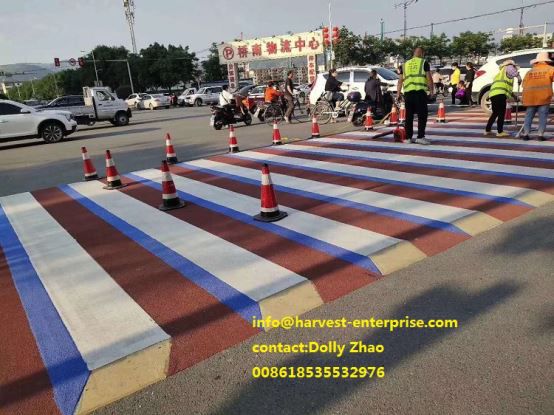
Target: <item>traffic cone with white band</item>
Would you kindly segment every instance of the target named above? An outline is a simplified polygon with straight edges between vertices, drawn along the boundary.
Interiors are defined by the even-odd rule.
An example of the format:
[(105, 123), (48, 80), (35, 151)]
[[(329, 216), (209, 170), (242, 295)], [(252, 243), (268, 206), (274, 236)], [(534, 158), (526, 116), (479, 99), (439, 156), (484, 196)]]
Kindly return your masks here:
[(367, 131), (373, 130), (374, 126), (374, 122), (372, 113), (371, 108), (369, 105), (366, 112), (364, 127), (366, 132)]
[(405, 104), (403, 101), (400, 105), (399, 117), (399, 121), (400, 125), (404, 125), (405, 124), (406, 116), (406, 111)]
[(320, 133), (319, 126), (317, 120), (317, 119), (314, 115), (312, 118), (312, 125), (311, 138), (316, 138), (320, 137)]
[(162, 203), (159, 207), (160, 210), (164, 211), (181, 208), (185, 206), (185, 203), (179, 198), (166, 160), (163, 160), (161, 165), (162, 179)]
[(230, 124), (229, 135), (229, 151), (230, 153), (234, 153), (239, 152), (238, 142), (237, 141), (235, 133), (234, 126)]
[(444, 102), (442, 99), (439, 103), (437, 115), (436, 122), (441, 123), (446, 123), (446, 114)]
[(393, 104), (392, 109), (390, 115), (390, 119), (389, 124), (392, 125), (397, 125), (398, 123), (398, 112), (395, 104), (394, 106)]
[(274, 120), (273, 127), (273, 145), (282, 145), (281, 137), (279, 129), (276, 120)]
[(512, 103), (507, 103), (505, 113), (505, 118), (504, 123), (507, 124), (512, 124), (512, 112), (513, 108), (511, 104)]
[(403, 126), (398, 126), (393, 132), (394, 141), (404, 143), (406, 139), (406, 132)]
[(276, 198), (271, 179), (268, 165), (264, 164), (262, 168), (261, 189), (261, 207), (260, 214), (254, 216), (253, 218), (258, 221), (267, 222), (272, 222), (280, 220), (287, 216), (287, 213), (280, 211)]
[(96, 170), (93, 164), (88, 155), (88, 153), (86, 147), (82, 147), (81, 149), (82, 153), (83, 165), (84, 176), (84, 180), (88, 181), (91, 180), (95, 180), (99, 178)]
[(111, 156), (110, 150), (106, 150), (106, 176), (107, 184), (103, 189), (112, 190), (121, 188), (125, 186), (122, 182), (114, 162)]
[(171, 137), (169, 133), (166, 133), (166, 161), (170, 164), (174, 164), (178, 162), (178, 160), (173, 146)]

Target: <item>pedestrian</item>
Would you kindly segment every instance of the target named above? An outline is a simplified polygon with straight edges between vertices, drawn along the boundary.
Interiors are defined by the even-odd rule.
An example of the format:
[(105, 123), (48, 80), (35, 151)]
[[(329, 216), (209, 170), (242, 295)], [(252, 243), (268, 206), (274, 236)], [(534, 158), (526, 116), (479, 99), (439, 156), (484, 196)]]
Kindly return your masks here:
[(497, 132), (496, 137), (500, 138), (509, 136), (509, 134), (503, 131), (506, 108), (508, 99), (514, 97), (513, 88), (514, 78), (517, 78), (521, 84), (521, 79), (514, 61), (510, 59), (507, 59), (501, 64), (499, 73), (495, 76), (489, 92), (489, 96), (492, 108), (492, 113), (487, 123), (484, 135), (487, 136), (493, 135), (492, 131), (492, 126), (495, 121), (497, 122)]
[(469, 105), (469, 103), (466, 85), (465, 85), (464, 81), (460, 81), (457, 86), (456, 98), (460, 100), (460, 105)]
[(546, 140), (544, 136), (546, 128), (550, 104), (553, 95), (552, 84), (554, 81), (554, 68), (548, 64), (553, 62), (549, 57), (548, 52), (541, 52), (537, 54), (536, 58), (530, 61), (532, 68), (525, 76), (523, 80), (523, 90), (522, 103), (526, 108), (527, 106), (522, 139), (526, 141), (530, 139), (529, 135), (534, 116), (538, 112), (539, 117), (538, 140), (542, 141)]
[(366, 82), (364, 87), (365, 93), (365, 99), (369, 104), (370, 106), (374, 108), (373, 112), (375, 113), (377, 108), (382, 109), (383, 101), (383, 97), (381, 87), (381, 83), (376, 70), (371, 70), (370, 76)]
[[(334, 67), (329, 71), (325, 86), (325, 99), (330, 102), (334, 111), (337, 111), (339, 106), (340, 102), (344, 100), (344, 96), (341, 91), (341, 88), (343, 84), (342, 82), (337, 80), (337, 71)], [(332, 123), (336, 122), (335, 118), (331, 118)]]
[[(411, 142), (425, 145), (432, 144), (425, 137), (425, 133), (428, 114), (428, 92), (434, 96), (434, 86), (430, 71), (430, 64), (423, 58), (424, 54), (422, 47), (416, 47), (413, 58), (404, 63), (397, 86), (397, 96), (400, 101), (402, 89), (404, 86), (404, 96), (406, 112), (405, 128), (407, 137)], [(413, 140), (413, 124), (414, 114), (418, 115), (418, 132), (417, 139)]]
[(436, 92), (442, 91), (442, 89), (444, 85), (442, 81), (442, 78), (438, 69), (437, 69), (433, 72), (432, 76), (433, 82), (435, 89)]
[(467, 62), (466, 65), (467, 72), (465, 76), (465, 84), (467, 97), (469, 106), (471, 107), (475, 104), (472, 98), (472, 88), (475, 77), (475, 71), (474, 66), (472, 62)]
[(294, 93), (294, 85), (293, 83), (294, 71), (289, 69), (285, 83), (284, 97), (287, 103), (287, 107), (284, 118), (286, 122), (290, 124), (290, 117), (292, 113), (294, 106), (294, 101), (293, 97)]
[(457, 89), (457, 85), (459, 84), (460, 80), (460, 70), (457, 62), (453, 62), (455, 63), (452, 63), (452, 70), (453, 70), (450, 78), (450, 82), (452, 90), (451, 95), (452, 101), (452, 105), (455, 105), (455, 101)]

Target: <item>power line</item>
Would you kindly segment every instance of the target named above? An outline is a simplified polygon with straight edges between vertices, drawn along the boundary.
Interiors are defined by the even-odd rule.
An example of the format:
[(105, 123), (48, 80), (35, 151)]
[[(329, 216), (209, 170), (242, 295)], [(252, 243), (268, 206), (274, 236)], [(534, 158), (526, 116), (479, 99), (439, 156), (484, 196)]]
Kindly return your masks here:
[[(502, 13), (517, 11), (521, 11), (525, 9), (554, 3), (554, 0), (551, 0), (519, 7), (510, 8), (492, 12), (466, 17), (455, 19), (448, 20), (435, 23), (435, 22), (424, 25), (416, 26), (405, 29), (399, 29), (391, 31), (386, 32), (383, 34), (390, 34), (402, 32), (405, 30), (411, 30), (416, 29), (427, 28), (445, 24), (452, 23), (469, 20), (477, 18), (490, 16)], [(380, 36), (380, 33), (375, 35), (376, 36)]]

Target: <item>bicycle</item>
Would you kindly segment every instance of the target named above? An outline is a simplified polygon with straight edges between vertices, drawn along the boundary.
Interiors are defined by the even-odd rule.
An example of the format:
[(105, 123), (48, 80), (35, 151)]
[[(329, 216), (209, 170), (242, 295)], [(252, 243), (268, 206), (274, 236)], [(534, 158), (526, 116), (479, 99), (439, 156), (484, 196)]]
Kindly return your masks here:
[(263, 115), (265, 122), (269, 125), (273, 125), (274, 122), (280, 123), (284, 118), (284, 114), (281, 106), (277, 103), (271, 103), (266, 106)]
[(316, 104), (313, 111), (314, 116), (317, 120), (318, 124), (325, 124), (329, 122), (332, 118), (335, 119), (342, 115), (348, 116), (352, 108), (353, 104), (346, 99), (339, 102), (339, 106), (334, 108), (332, 107), (332, 103), (325, 99), (325, 93), (323, 93), (321, 97)]
[(309, 108), (303, 108), (302, 105), (299, 100), (296, 96), (293, 101), (293, 107), (290, 119), (291, 121), (294, 120), (300, 123), (309, 121), (310, 117), (310, 115)]

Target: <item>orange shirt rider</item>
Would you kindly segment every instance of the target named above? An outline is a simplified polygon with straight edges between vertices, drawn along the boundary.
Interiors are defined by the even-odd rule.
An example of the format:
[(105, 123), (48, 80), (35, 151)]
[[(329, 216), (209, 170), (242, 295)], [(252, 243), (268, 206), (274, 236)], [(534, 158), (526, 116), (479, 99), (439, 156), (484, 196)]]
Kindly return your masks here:
[(283, 95), (282, 93), (274, 88), (274, 82), (270, 81), (264, 93), (264, 99), (265, 103), (272, 103), (276, 102), (279, 97)]

